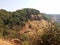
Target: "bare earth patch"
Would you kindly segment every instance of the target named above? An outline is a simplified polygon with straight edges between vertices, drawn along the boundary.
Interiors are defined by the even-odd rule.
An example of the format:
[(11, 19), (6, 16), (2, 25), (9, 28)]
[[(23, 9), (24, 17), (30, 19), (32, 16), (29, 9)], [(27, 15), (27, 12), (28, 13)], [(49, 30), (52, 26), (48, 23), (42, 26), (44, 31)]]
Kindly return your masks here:
[(14, 45), (12, 44), (8, 41), (7, 41), (0, 39), (0, 45)]

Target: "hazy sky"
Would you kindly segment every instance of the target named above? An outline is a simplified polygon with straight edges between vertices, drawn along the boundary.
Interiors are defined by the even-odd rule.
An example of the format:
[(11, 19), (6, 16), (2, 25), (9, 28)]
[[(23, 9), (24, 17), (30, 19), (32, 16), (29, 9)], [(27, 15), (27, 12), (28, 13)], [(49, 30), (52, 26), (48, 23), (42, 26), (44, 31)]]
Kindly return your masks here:
[(48, 13), (55, 14), (60, 14), (60, 0), (0, 0), (0, 9), (5, 9), (9, 11), (13, 11), (18, 9), (27, 8), (34, 8), (40, 10), (40, 12)]

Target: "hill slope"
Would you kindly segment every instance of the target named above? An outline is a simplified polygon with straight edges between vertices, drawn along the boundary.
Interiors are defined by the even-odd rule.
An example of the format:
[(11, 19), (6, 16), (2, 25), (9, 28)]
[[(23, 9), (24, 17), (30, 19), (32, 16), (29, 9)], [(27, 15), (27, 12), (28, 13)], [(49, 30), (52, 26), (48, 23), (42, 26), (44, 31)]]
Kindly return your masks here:
[[(20, 33), (20, 34), (26, 34), (30, 38), (34, 37), (37, 34), (41, 36), (43, 36), (46, 30), (51, 27), (51, 25), (48, 25), (52, 23), (49, 23), (48, 21), (43, 19), (43, 17), (42, 16), (39, 17), (40, 19), (37, 19), (38, 17), (37, 16), (33, 18), (33, 17), (31, 17), (32, 20), (28, 20), (28, 22), (26, 22), (25, 26), (22, 29), (20, 29), (20, 31), (18, 33)], [(12, 44), (10, 42), (4, 41), (3, 40), (0, 40), (0, 43), (1, 45), (14, 45), (14, 44)], [(16, 42), (14, 42), (15, 44)], [(34, 15), (35, 16), (35, 15)], [(35, 19), (36, 19), (36, 20)], [(15, 40), (15, 39), (14, 39)], [(20, 41), (21, 41), (21, 40)]]
[[(47, 18), (44, 17), (44, 16), (42, 16), (43, 14), (41, 14), (38, 10), (35, 10), (35, 9), (22, 9), (22, 10), (16, 10), (15, 12), (9, 12), (5, 10), (0, 10), (0, 36), (2, 36), (5, 39), (6, 38), (6, 39), (10, 39), (11, 42), (13, 42), (13, 45), (15, 45), (15, 44), (18, 45), (19, 44), (20, 45), (20, 43), (22, 44), (23, 42), (26, 41), (26, 39), (30, 38), (29, 39), (32, 39), (31, 41), (33, 40), (32, 38), (34, 37), (37, 37), (38, 34), (40, 37), (44, 35), (45, 31), (49, 31), (50, 27), (51, 27), (51, 23), (47, 21)], [(6, 45), (9, 45), (9, 44), (12, 45), (10, 42), (2, 40), (0, 41), (1, 45), (5, 45), (6, 44)], [(22, 35), (22, 34), (24, 34)], [(25, 35), (27, 35), (25, 36)], [(27, 36), (27, 38), (26, 37)], [(16, 38), (18, 38), (16, 39)], [(18, 40), (17, 40), (18, 39)], [(30, 40), (29, 41), (30, 41)]]

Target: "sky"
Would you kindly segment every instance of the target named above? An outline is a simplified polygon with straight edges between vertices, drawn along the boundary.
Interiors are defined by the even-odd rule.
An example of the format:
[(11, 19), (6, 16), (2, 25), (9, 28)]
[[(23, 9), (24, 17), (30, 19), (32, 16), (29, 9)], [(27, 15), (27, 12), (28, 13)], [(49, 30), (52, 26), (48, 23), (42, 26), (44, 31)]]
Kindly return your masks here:
[(60, 0), (0, 0), (0, 9), (4, 9), (10, 11), (14, 11), (20, 9), (27, 8), (31, 8), (38, 9), (40, 12), (48, 14), (60, 14)]

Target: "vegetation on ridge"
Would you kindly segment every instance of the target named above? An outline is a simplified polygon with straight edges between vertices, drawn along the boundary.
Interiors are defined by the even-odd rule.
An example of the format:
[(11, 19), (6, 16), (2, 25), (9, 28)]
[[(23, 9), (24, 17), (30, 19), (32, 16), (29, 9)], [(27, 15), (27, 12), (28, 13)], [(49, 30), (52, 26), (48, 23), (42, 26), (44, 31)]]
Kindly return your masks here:
[[(60, 36), (59, 35), (60, 35), (60, 30), (56, 24), (55, 22), (52, 23), (52, 22), (48, 22), (49, 19), (49, 17), (47, 18), (46, 14), (40, 13), (40, 11), (35, 9), (25, 8), (21, 10), (17, 10), (13, 12), (10, 12), (3, 9), (0, 9), (0, 38), (4, 38), (4, 39), (16, 39), (16, 38), (19, 39), (19, 41), (16, 40), (14, 40), (16, 44), (16, 42), (19, 42), (19, 45), (21, 43), (21, 45), (59, 45), (60, 44)], [(35, 24), (36, 23), (36, 25), (34, 25), (35, 26), (34, 29), (32, 28), (32, 32), (29, 32), (28, 30), (27, 32), (32, 33), (34, 30), (37, 24), (37, 23), (39, 24), (39, 23), (42, 24), (43, 23), (43, 21), (42, 22), (40, 20), (43, 19), (46, 21), (47, 20), (48, 23), (47, 24), (48, 24), (48, 28), (45, 28), (43, 27), (44, 25), (42, 25), (42, 29), (44, 28), (44, 30), (41, 30), (41, 28), (39, 30), (38, 29), (36, 29), (36, 32), (33, 32), (37, 34), (33, 34), (31, 38), (26, 35), (25, 35), (26, 33), (20, 34), (20, 33), (18, 33), (19, 31), (22, 30), (23, 27), (25, 26), (25, 25), (28, 22), (29, 19), (30, 21), (36, 20), (37, 22), (31, 22)], [(46, 31), (44, 33), (42, 36), (40, 36), (41, 35), (39, 31)], [(31, 28), (31, 25), (29, 26), (29, 29)], [(41, 17), (38, 16), (41, 15)], [(41, 25), (38, 25), (38, 26), (41, 26)], [(38, 21), (40, 21), (40, 22), (38, 22)], [(37, 21), (37, 20), (39, 20)], [(45, 25), (45, 26), (47, 26)], [(50, 26), (52, 26), (50, 27)], [(34, 17), (33, 16), (34, 16)], [(41, 22), (41, 23), (40, 22)], [(46, 22), (45, 22), (46, 23)], [(42, 32), (41, 32), (42, 33)]]

